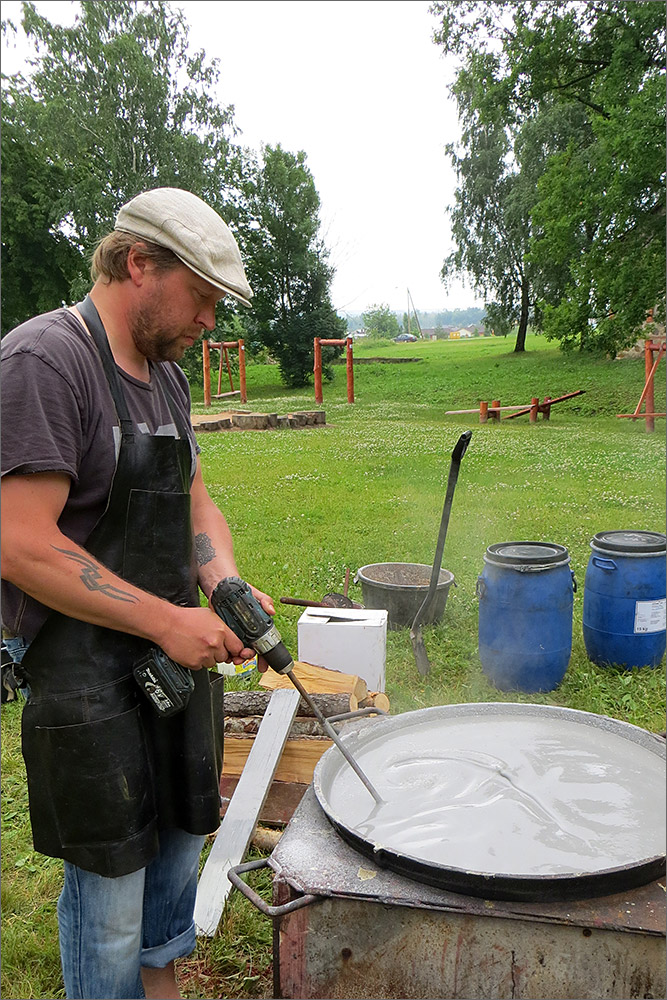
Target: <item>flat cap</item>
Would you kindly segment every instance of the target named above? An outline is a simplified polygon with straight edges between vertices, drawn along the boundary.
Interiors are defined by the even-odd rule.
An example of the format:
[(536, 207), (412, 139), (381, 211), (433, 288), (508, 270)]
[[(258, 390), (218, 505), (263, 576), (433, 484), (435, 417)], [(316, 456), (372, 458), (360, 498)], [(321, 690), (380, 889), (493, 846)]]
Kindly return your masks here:
[(253, 294), (246, 277), (238, 246), (228, 226), (214, 210), (198, 197), (185, 190), (164, 187), (147, 191), (137, 196), (121, 208), (116, 218), (115, 229), (155, 243), (172, 251), (187, 267), (214, 286), (231, 295), (248, 307)]

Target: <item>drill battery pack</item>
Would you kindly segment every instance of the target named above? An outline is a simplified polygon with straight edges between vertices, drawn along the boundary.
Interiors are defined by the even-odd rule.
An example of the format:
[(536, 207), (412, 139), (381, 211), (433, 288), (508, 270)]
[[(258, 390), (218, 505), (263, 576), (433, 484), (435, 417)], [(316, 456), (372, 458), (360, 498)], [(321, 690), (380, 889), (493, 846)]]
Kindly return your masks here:
[(172, 660), (159, 648), (155, 647), (133, 665), (133, 673), (138, 685), (160, 715), (166, 717), (173, 715), (185, 709), (194, 688), (194, 680), (191, 671)]

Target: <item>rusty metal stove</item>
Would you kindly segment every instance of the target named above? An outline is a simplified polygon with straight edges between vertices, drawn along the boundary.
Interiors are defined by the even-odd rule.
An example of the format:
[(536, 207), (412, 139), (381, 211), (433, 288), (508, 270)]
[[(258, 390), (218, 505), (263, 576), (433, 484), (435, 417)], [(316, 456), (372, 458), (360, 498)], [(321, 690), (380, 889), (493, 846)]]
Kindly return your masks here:
[[(310, 787), (268, 862), (274, 871), (274, 907), (265, 909), (274, 919), (274, 973), (276, 997), (307, 998), (481, 998), (536, 1000), (543, 998), (665, 998), (665, 879), (615, 895), (563, 903), (491, 901), (441, 890), (379, 868), (348, 845), (333, 830)], [(229, 877), (240, 889), (243, 885), (237, 873)], [(253, 866), (239, 866), (238, 873)]]

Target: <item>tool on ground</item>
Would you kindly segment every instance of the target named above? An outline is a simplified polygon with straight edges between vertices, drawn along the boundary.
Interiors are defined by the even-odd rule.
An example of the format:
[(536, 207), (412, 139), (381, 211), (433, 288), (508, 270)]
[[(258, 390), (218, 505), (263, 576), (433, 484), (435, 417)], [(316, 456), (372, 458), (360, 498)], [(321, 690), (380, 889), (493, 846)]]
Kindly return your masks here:
[(472, 435), (472, 431), (466, 431), (460, 437), (452, 452), (450, 468), (444, 505), (429, 586), (427, 594), (413, 621), (410, 631), (410, 636), (416, 663), (419, 672), (423, 677), (430, 672), (430, 664), (422, 636), (421, 625), (435, 597), (439, 578), (445, 541), (456, 483), (458, 478), (461, 461), (470, 442)]
[(263, 609), (252, 593), (247, 583), (237, 577), (227, 577), (217, 585), (211, 596), (211, 607), (245, 644), (255, 649), (277, 673), (286, 674), (301, 696), (309, 706), (327, 734), (335, 744), (377, 803), (384, 801), (343, 743), (333, 727), (320, 710), (293, 672), (294, 661), (283, 643), (280, 635), (271, 618)]
[(280, 602), (287, 605), (293, 605), (303, 607), (318, 607), (349, 608), (364, 609), (364, 605), (353, 600), (348, 597), (348, 592), (350, 576), (350, 569), (346, 568), (345, 580), (344, 584), (343, 593), (332, 592), (325, 594), (321, 601), (315, 601), (285, 597), (280, 597)]
[(350, 608), (363, 609), (363, 605), (352, 600), (343, 594), (334, 593), (330, 593), (325, 595), (321, 601), (315, 601), (285, 597), (280, 598), (281, 604), (303, 607), (315, 607), (322, 608), (326, 607), (335, 608)]

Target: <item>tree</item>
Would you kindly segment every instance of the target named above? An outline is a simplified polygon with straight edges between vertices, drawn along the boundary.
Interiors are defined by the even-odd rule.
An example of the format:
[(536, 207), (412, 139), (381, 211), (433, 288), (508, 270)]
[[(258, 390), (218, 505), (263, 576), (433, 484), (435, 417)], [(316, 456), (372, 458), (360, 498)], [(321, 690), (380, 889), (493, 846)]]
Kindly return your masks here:
[(397, 317), (385, 303), (378, 305), (372, 305), (367, 311), (362, 314), (362, 321), (364, 329), (368, 332), (369, 336), (378, 339), (392, 339), (401, 333), (401, 327)]
[[(284, 383), (289, 386), (304, 386), (313, 375), (313, 338), (342, 339), (346, 334), (346, 321), (337, 315), (330, 301), (330, 286), (334, 271), (327, 263), (328, 253), (319, 235), (320, 222), (319, 215), (320, 200), (303, 152), (293, 153), (268, 145), (263, 148), (262, 162), (256, 164), (246, 188), (249, 207), (248, 221), (241, 233), (248, 263), (249, 280), (254, 292), (253, 309), (246, 323), (277, 358)], [(323, 375), (329, 379), (333, 377), (331, 361), (340, 352), (340, 348), (326, 348), (323, 352)]]
[[(183, 187), (202, 197), (233, 223), (240, 212), (242, 157), (232, 140), (234, 133), (232, 109), (221, 107), (209, 96), (218, 78), (217, 62), (206, 63), (204, 53), (188, 54), (188, 28), (183, 14), (162, 0), (93, 2), (84, 0), (73, 28), (53, 25), (29, 3), (23, 3), (23, 30), (37, 48), (29, 77), (18, 74), (4, 80), (2, 149), (3, 268), (10, 266), (8, 291), (27, 286), (35, 268), (35, 257), (58, 249), (57, 275), (46, 287), (44, 297), (53, 308), (70, 294), (81, 295), (88, 284), (86, 259), (98, 239), (112, 228), (119, 207), (142, 190), (159, 186)], [(20, 218), (37, 218), (41, 245), (37, 249), (21, 240)], [(25, 302), (11, 312), (34, 313), (34, 299), (27, 312)], [(6, 270), (3, 276), (3, 330), (5, 298)], [(31, 171), (23, 171), (22, 156), (31, 164)], [(13, 27), (3, 22), (5, 33)]]
[[(665, 289), (664, 178), (665, 141), (664, 104), (664, 3), (514, 0), (501, 4), (456, 0), (430, 8), (440, 19), (435, 41), (463, 60), (454, 87), (466, 95), (482, 129), (502, 125), (512, 144), (505, 167), (521, 176), (529, 163), (534, 182), (525, 184), (528, 233), (522, 248), (522, 264), (530, 273), (536, 321), (565, 347), (602, 348), (610, 352), (635, 339), (649, 308), (664, 316)], [(459, 223), (465, 229), (465, 212), (459, 212)], [(467, 263), (459, 243), (460, 263)], [(497, 301), (502, 312), (504, 296)]]
[(450, 211), (455, 249), (444, 262), (441, 275), (445, 283), (456, 274), (464, 272), (471, 276), (477, 289), (495, 298), (492, 305), (487, 305), (486, 319), (506, 332), (519, 322), (515, 351), (524, 352), (532, 299), (531, 270), (526, 258), (530, 237), (530, 215), (533, 191), (511, 157), (510, 137), (503, 123), (482, 121), (474, 102), (477, 81), (467, 76), (460, 80), (455, 90), (464, 127), (461, 144), (463, 149), (450, 145), (448, 151), (457, 172), (458, 183), (454, 206)]

